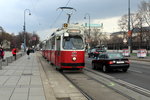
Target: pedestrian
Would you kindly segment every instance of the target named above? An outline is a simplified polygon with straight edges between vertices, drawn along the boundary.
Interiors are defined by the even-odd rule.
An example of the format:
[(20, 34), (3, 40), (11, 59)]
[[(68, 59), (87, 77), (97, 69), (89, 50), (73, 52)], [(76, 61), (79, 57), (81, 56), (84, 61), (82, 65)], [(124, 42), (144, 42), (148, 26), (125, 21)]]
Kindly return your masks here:
[(2, 59), (3, 61), (4, 57), (4, 50), (1, 46), (0, 51), (0, 59)]
[(29, 47), (27, 51), (28, 59), (30, 59), (30, 55), (29, 57), (31, 51)]
[(12, 53), (15, 58), (16, 61), (16, 56), (17, 50), (18, 49), (14, 48), (12, 49)]

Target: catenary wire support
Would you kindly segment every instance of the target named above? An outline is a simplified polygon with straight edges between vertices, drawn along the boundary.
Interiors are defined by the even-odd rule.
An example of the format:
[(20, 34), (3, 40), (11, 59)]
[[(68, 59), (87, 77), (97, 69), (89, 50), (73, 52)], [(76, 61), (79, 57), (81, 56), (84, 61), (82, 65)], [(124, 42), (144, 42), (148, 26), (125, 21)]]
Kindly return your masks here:
[(68, 16), (67, 22), (69, 25), (70, 21), (71, 15), (74, 13), (72, 12), (77, 10), (71, 7), (60, 7), (56, 10), (61, 9), (62, 11), (66, 11), (66, 12)]

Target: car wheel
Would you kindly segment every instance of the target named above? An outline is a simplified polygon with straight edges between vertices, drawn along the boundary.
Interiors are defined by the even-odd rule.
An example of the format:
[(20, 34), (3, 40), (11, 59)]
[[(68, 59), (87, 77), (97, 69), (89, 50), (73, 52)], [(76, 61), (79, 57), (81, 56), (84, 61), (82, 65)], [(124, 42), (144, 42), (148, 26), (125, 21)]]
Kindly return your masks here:
[(105, 74), (107, 71), (107, 67), (104, 65), (103, 64), (102, 70)]
[(122, 69), (123, 72), (127, 72), (128, 69)]
[(95, 65), (96, 64), (92, 63), (92, 69), (96, 69)]

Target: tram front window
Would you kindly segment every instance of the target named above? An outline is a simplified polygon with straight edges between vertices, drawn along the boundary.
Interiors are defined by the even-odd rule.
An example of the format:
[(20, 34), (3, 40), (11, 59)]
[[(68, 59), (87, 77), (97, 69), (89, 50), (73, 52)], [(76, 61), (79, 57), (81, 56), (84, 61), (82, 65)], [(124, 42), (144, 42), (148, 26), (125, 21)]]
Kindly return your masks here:
[(81, 37), (64, 37), (63, 42), (63, 48), (66, 49), (83, 49), (84, 48), (83, 41)]

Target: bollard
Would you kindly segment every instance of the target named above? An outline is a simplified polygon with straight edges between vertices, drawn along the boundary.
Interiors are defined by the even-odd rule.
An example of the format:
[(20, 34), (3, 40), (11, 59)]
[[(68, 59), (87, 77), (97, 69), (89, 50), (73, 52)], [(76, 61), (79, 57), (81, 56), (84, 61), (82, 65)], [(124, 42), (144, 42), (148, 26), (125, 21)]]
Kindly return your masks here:
[(8, 62), (7, 59), (3, 59), (5, 60), (2, 60), (2, 66), (8, 66)]
[(0, 70), (2, 70), (2, 60), (0, 60)]
[(10, 56), (12, 61), (15, 61), (15, 57), (14, 56)]
[(16, 60), (19, 58), (18, 53), (16, 56)]
[(16, 55), (16, 59), (20, 58), (21, 56), (22, 55), (18, 54)]
[(12, 56), (10, 57), (6, 57), (8, 63), (12, 63)]
[(22, 54), (19, 54), (20, 57), (22, 57)]

